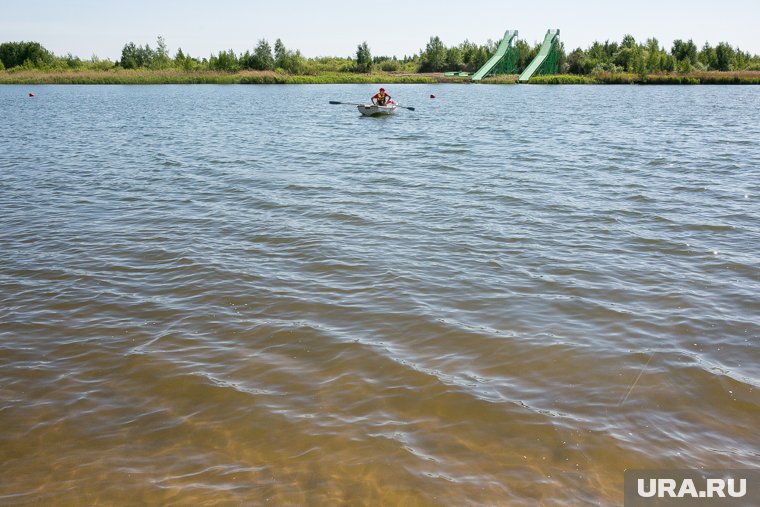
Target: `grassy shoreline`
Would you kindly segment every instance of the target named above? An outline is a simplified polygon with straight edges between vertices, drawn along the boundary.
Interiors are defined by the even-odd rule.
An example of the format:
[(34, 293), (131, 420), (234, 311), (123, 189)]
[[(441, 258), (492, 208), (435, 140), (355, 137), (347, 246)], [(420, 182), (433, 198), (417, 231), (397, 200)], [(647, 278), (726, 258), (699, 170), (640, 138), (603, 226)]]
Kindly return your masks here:
[(603, 73), (589, 76), (571, 75), (538, 76), (530, 80), (530, 84), (628, 84), (651, 85), (760, 85), (760, 72), (713, 72), (702, 72), (662, 74), (649, 74), (645, 76), (629, 73)]
[(142, 69), (135, 70), (114, 69), (99, 71), (43, 71), (33, 70), (11, 71), (0, 71), (0, 84), (22, 84), (31, 85), (54, 84), (120, 84), (124, 85), (139, 84), (338, 84), (419, 83), (427, 84), (441, 82), (427, 75), (405, 74), (366, 74), (335, 72), (325, 72), (314, 75), (295, 75), (271, 71), (245, 71), (234, 73), (214, 71), (151, 70)]
[[(0, 84), (42, 85), (47, 84), (114, 84), (118, 85), (143, 84), (398, 84), (471, 83), (469, 77), (455, 76), (445, 76), (440, 73), (416, 74), (384, 73), (363, 74), (342, 72), (325, 72), (314, 75), (293, 75), (285, 73), (268, 71), (247, 71), (232, 73), (209, 71), (155, 70), (134, 70), (115, 69), (99, 71), (42, 71), (38, 70), (0, 71)], [(633, 84), (650, 85), (654, 84), (685, 85), (707, 84), (760, 85), (760, 72), (714, 72), (694, 72), (686, 74), (651, 74), (644, 77), (628, 73), (605, 73), (586, 76), (578, 75), (563, 75), (539, 76), (531, 79), (530, 84)], [(516, 84), (517, 75), (491, 77), (481, 82), (484, 84)]]

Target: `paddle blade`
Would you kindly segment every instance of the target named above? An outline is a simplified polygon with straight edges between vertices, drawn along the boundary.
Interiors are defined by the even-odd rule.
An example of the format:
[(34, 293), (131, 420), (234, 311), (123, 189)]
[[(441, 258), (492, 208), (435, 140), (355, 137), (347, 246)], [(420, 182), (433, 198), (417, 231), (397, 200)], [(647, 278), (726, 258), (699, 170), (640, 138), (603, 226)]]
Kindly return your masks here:
[(338, 105), (343, 104), (341, 102), (337, 101), (329, 101), (329, 104), (336, 105)]
[(411, 111), (415, 111), (415, 108), (413, 107), (407, 107), (405, 108)]

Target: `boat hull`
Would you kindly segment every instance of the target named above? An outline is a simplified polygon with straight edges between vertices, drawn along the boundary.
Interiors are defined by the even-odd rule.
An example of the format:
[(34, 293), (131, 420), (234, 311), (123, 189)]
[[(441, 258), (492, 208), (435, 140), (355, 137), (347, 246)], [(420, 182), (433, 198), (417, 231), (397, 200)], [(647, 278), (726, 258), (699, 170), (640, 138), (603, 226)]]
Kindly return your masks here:
[(381, 116), (386, 116), (394, 114), (398, 106), (392, 105), (386, 106), (382, 106), (367, 104), (369, 105), (358, 105), (357, 108), (363, 116), (370, 116), (374, 117)]

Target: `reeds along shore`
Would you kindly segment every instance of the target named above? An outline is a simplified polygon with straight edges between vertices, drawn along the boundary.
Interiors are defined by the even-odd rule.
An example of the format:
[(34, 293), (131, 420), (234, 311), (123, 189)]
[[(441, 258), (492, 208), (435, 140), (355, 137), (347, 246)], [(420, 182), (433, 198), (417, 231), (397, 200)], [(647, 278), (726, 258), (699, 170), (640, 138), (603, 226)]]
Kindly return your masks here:
[(433, 83), (437, 81), (427, 76), (383, 74), (364, 74), (329, 72), (312, 75), (299, 75), (270, 71), (245, 71), (234, 73), (210, 71), (157, 70), (139, 69), (133, 70), (116, 69), (100, 71), (91, 70), (79, 71), (44, 71), (40, 70), (0, 71), (0, 84), (339, 84), (404, 83)]
[[(215, 84), (396, 84), (471, 83), (467, 76), (446, 76), (434, 73), (422, 74), (376, 73), (367, 74), (338, 72), (325, 72), (312, 75), (295, 75), (272, 71), (245, 71), (234, 73), (211, 71), (158, 70), (138, 69), (134, 70), (115, 69), (109, 70), (58, 71), (26, 70), (0, 71), (0, 84)], [(641, 75), (630, 73), (600, 73), (586, 76), (566, 74), (533, 77), (529, 84), (665, 84), (680, 85), (715, 84), (760, 84), (760, 71), (731, 71), (727, 72), (696, 72), (681, 74), (653, 74)], [(481, 83), (488, 84), (514, 84), (517, 80), (517, 75), (505, 75), (488, 78)]]
[(756, 85), (760, 84), (760, 71), (730, 72), (696, 72), (680, 74), (653, 74), (639, 75), (631, 73), (601, 73), (588, 76), (566, 75), (537, 76), (530, 80), (530, 84), (631, 84), (654, 85), (692, 85), (707, 84)]

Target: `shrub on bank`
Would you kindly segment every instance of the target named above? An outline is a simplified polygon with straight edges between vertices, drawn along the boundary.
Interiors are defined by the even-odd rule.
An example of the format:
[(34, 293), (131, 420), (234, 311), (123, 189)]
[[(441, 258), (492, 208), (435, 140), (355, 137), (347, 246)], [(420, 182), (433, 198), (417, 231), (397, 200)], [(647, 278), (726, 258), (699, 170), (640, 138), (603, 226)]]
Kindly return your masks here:
[(674, 85), (696, 85), (700, 84), (700, 79), (696, 77), (690, 76), (663, 74), (659, 74), (655, 75), (648, 75), (640, 84)]
[(697, 76), (702, 84), (760, 84), (760, 72), (708, 72), (698, 73)]
[(533, 77), (529, 80), (529, 84), (559, 84), (563, 85), (578, 84), (596, 84), (595, 78), (588, 76), (560, 74), (558, 75), (553, 75), (537, 76)]
[(593, 75), (594, 80), (598, 83), (603, 84), (634, 84), (640, 81), (639, 77), (635, 74), (631, 73), (615, 72), (600, 72)]

